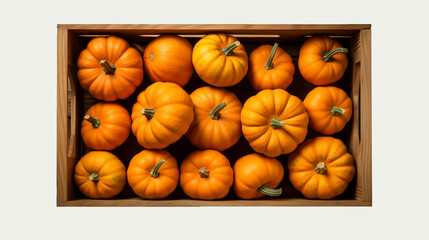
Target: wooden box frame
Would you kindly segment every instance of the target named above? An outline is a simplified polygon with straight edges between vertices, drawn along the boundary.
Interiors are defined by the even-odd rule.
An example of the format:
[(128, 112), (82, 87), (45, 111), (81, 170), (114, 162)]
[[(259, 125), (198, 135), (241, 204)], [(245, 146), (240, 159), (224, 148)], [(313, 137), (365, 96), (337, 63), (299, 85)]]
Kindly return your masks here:
[[(137, 25), (131, 24), (109, 25), (68, 25), (58, 24), (57, 80), (57, 206), (372, 206), (372, 143), (371, 120), (371, 25), (367, 24), (301, 25), (249, 25), (245, 24), (221, 25)], [(355, 160), (356, 168), (356, 183), (352, 199), (312, 200), (301, 198), (285, 198), (250, 200), (230, 200), (208, 201), (185, 199), (153, 200), (146, 200), (136, 197), (132, 198), (100, 200), (92, 199), (76, 199), (73, 195), (73, 173), (74, 167), (79, 158), (77, 151), (81, 144), (78, 114), (81, 110), (79, 102), (83, 98), (80, 86), (76, 79), (76, 68), (75, 57), (80, 50), (78, 43), (78, 37), (86, 34), (117, 34), (132, 39), (140, 35), (173, 33), (182, 34), (206, 34), (213, 32), (220, 32), (245, 35), (250, 38), (267, 37), (274, 35), (280, 39), (300, 39), (308, 35), (321, 34), (327, 34), (341, 36), (350, 38), (349, 65), (351, 73), (350, 93), (353, 103), (353, 113), (350, 129), (350, 133), (346, 143)], [(71, 119), (67, 119), (70, 113)]]

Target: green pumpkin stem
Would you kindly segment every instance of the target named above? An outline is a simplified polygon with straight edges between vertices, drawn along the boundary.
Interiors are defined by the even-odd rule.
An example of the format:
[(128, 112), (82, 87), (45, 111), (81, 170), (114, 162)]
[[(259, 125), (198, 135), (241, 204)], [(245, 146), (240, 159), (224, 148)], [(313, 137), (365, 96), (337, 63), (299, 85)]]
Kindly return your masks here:
[(268, 60), (264, 65), (264, 67), (268, 70), (272, 69), (274, 66), (272, 62), (274, 57), (276, 53), (276, 51), (278, 47), (278, 43), (275, 43), (272, 49), (270, 56)]
[(86, 120), (91, 123), (92, 123), (93, 128), (98, 128), (100, 125), (101, 124), (100, 119), (96, 119), (89, 115), (85, 115), (84, 118)]
[(144, 47), (139, 44), (138, 44), (134, 42), (131, 44), (141, 55), (144, 55), (144, 49), (145, 51)]
[(285, 126), (285, 122), (281, 121), (278, 119), (277, 118), (273, 118), (271, 121), (270, 125), (273, 129), (277, 129), (283, 126)]
[(144, 108), (146, 109), (142, 109), (141, 112), (148, 120), (152, 119), (155, 113), (154, 108)]
[(209, 112), (209, 116), (210, 114), (211, 119), (218, 120), (220, 117), (221, 116), (220, 111), (227, 106), (225, 101), (224, 101), (218, 105), (213, 109)]
[(326, 62), (330, 62), (332, 61), (331, 57), (336, 54), (339, 53), (348, 53), (348, 49), (346, 48), (338, 48), (331, 50), (331, 51), (324, 54), (323, 58), (325, 61)]
[(156, 178), (159, 176), (159, 169), (162, 165), (163, 163), (164, 165), (165, 161), (163, 158), (161, 161), (159, 161), (151, 171), (150, 174), (151, 177)]
[(225, 47), (222, 49), (223, 53), (227, 56), (231, 56), (234, 49), (240, 45), (241, 43), (238, 41), (236, 41), (232, 43), (226, 47)]
[(333, 108), (331, 110), (331, 114), (334, 116), (336, 116), (340, 114), (344, 114), (347, 112), (342, 108), (338, 108), (340, 107), (333, 106)]
[(104, 71), (106, 75), (113, 75), (116, 69), (115, 65), (111, 64), (108, 63), (107, 60), (102, 60), (101, 59), (100, 64), (103, 68), (103, 72)]
[(280, 196), (282, 193), (282, 188), (274, 189), (267, 187), (265, 184), (263, 185), (256, 190), (268, 196), (277, 197), (275, 196)]
[(316, 173), (321, 174), (321, 175), (325, 173), (327, 170), (326, 164), (323, 162), (319, 162), (315, 168)]
[(210, 171), (206, 168), (204, 167), (203, 167), (199, 169), (199, 173), (201, 178), (208, 178), (209, 176)]
[(97, 173), (91, 173), (90, 177), (89, 175), (89, 180), (93, 182), (98, 182), (99, 181), (99, 177)]

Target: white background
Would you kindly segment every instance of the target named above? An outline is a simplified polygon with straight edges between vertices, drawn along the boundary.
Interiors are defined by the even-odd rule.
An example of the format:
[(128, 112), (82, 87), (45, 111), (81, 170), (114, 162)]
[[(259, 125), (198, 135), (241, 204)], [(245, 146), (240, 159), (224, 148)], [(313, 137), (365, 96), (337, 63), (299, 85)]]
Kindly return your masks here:
[[(87, 0), (53, 1), (10, 1), (0, 7), (0, 150), (0, 196), (0, 239), (168, 239), (292, 239), (388, 239), (427, 239), (428, 191), (428, 109), (428, 42), (429, 36), (427, 6), (423, 1), (354, 1), (350, 4), (343, 1), (234, 1), (171, 1), (166, 3), (158, 0), (144, 1), (91, 1)], [(372, 24), (373, 168), (373, 207), (359, 208), (297, 208), (291, 207), (231, 208), (56, 208), (56, 31), (57, 24), (70, 24), (74, 23), (184, 23), (267, 23), (339, 23), (346, 24), (353, 23)]]

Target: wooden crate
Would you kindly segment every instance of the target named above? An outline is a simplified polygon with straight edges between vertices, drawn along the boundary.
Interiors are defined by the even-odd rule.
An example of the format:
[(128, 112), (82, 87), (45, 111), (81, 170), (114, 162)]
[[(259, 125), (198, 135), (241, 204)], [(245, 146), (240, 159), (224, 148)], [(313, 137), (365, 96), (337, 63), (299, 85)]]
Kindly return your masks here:
[[(372, 206), (371, 99), (371, 25), (235, 25), (130, 25), (58, 25), (58, 48), (57, 123), (57, 206), (63, 206)], [(79, 159), (90, 150), (83, 144), (80, 134), (80, 126), (84, 112), (97, 101), (81, 88), (76, 75), (77, 69), (76, 64), (79, 53), (93, 37), (108, 35), (120, 36), (131, 43), (137, 43), (144, 46), (160, 34), (179, 34), (188, 39), (193, 46), (205, 33), (222, 32), (235, 35), (245, 47), (248, 54), (259, 45), (277, 43), (292, 56), (296, 68), (293, 83), (286, 90), (303, 100), (307, 93), (315, 87), (304, 80), (300, 74), (297, 65), (299, 49), (306, 37), (317, 34), (327, 34), (339, 40), (344, 46), (349, 48), (349, 65), (343, 78), (333, 84), (345, 90), (353, 100), (353, 117), (342, 132), (332, 135), (344, 141), (354, 158), (357, 171), (355, 177), (342, 195), (330, 200), (312, 200), (304, 198), (289, 182), (286, 164), (288, 155), (276, 157), (285, 165), (285, 176), (281, 184), (284, 190), (282, 196), (274, 198), (266, 197), (256, 200), (240, 200), (231, 191), (224, 199), (213, 201), (193, 200), (186, 196), (180, 186), (168, 197), (162, 200), (146, 200), (135, 195), (128, 184), (120, 194), (112, 199), (104, 200), (89, 199), (80, 193), (73, 180), (74, 167)], [(143, 150), (132, 133), (126, 142), (112, 152), (120, 158), (127, 168), (132, 156)], [(183, 136), (179, 141), (166, 148), (180, 163), (188, 154), (196, 149)], [(233, 165), (238, 158), (253, 152), (243, 136), (237, 144), (223, 152)], [(228, 88), (236, 93), (242, 102), (256, 93), (245, 78), (238, 85)], [(118, 101), (131, 112), (132, 105), (136, 100), (137, 95), (152, 83), (145, 74), (143, 83), (132, 96), (125, 100)], [(185, 89), (189, 93), (199, 87), (206, 85), (195, 73)], [(310, 129), (306, 138), (311, 138), (321, 135)]]

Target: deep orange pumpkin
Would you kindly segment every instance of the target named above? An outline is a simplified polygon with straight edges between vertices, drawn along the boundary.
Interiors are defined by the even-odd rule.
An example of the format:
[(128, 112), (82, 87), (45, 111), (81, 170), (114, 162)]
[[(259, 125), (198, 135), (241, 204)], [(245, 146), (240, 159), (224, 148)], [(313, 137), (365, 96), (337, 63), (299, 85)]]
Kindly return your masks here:
[(225, 87), (232, 86), (240, 82), (246, 74), (248, 70), (248, 57), (243, 45), (233, 36), (220, 33), (216, 34), (210, 34), (204, 37), (197, 42), (194, 47), (192, 56), (192, 60), (195, 71), (202, 80), (211, 85), (219, 87)]
[(348, 61), (346, 53), (348, 52), (347, 48), (343, 48), (339, 41), (328, 36), (322, 35), (324, 36), (314, 36), (306, 39), (300, 50), (298, 62), (298, 66), (301, 74), (305, 80), (315, 85), (325, 85), (333, 83), (339, 80), (343, 75), (348, 65)]
[(141, 83), (143, 79), (143, 62), (140, 53), (129, 45), (126, 41), (118, 37), (112, 36), (106, 37), (98, 37), (93, 39), (88, 43), (87, 48), (80, 53), (77, 63), (78, 70), (77, 75), (81, 85), (84, 89), (88, 90), (91, 95), (97, 99), (108, 101), (114, 101), (118, 99), (125, 99), (129, 97)]
[(274, 46), (268, 45), (263, 45), (252, 51), (249, 57), (249, 70), (247, 76), (253, 88), (258, 91), (266, 89), (286, 89), (292, 82), (295, 69), (291, 56), (287, 53), (275, 43)]
[(190, 95), (194, 104), (194, 111), (195, 117), (193, 122), (186, 135), (189, 141), (195, 146), (202, 149), (212, 149), (222, 151), (230, 147), (236, 143), (241, 136), (241, 124), (240, 117), (242, 106), (242, 104), (234, 93), (222, 88), (217, 88), (209, 86), (205, 86), (197, 89), (193, 92)]
[(242, 199), (257, 199), (267, 195), (268, 196), (280, 196), (282, 192), (282, 188), (276, 189), (284, 177), (284, 169), (281, 163), (277, 159), (254, 153), (244, 156), (237, 160), (234, 166), (234, 180), (233, 189), (235, 194)]
[(313, 129), (326, 135), (330, 135), (338, 132), (342, 130), (350, 119), (352, 114), (352, 101), (342, 89), (332, 86), (328, 86), (324, 87), (317, 87), (308, 93), (303, 102), (310, 119), (309, 126)]
[(146, 73), (153, 82), (171, 82), (176, 83), (182, 87), (186, 85), (190, 79), (193, 73), (192, 56), (192, 47), (188, 40), (182, 37), (175, 35), (163, 35), (150, 42), (145, 49), (143, 57), (144, 63), (144, 68)]
[(179, 171), (176, 159), (168, 152), (164, 150), (143, 150), (143, 151), (134, 156), (131, 160), (127, 172), (127, 178), (129, 184), (135, 193), (141, 197), (148, 199), (159, 199), (164, 198), (171, 194), (175, 189), (178, 183), (179, 177)]
[(307, 134), (307, 129), (309, 118), (304, 106), (299, 98), (282, 89), (275, 89), (273, 90), (264, 90), (251, 97), (245, 102), (241, 113), (242, 131), (244, 136), (255, 151), (270, 157), (275, 157), (283, 154), (287, 154), (295, 150), (299, 143), (303, 142)]
[(138, 141), (143, 147), (151, 149), (162, 149), (175, 142), (186, 133), (194, 118), (193, 105), (192, 100), (186, 91), (176, 84), (168, 82), (155, 82), (138, 95), (137, 102), (133, 105), (131, 118), (132, 120), (132, 133), (136, 136)]
[(220, 152), (213, 150), (205, 150), (203, 151), (195, 151), (188, 155), (185, 160), (182, 161), (180, 168), (180, 184), (186, 195), (187, 195), (194, 199), (198, 199), (211, 200), (224, 198), (228, 193), (233, 181), (233, 170), (228, 159)]
[(343, 193), (354, 176), (355, 172), (352, 155), (347, 152), (347, 148), (341, 140), (330, 137), (318, 137), (313, 139), (309, 139), (299, 146), (299, 148), (290, 155), (288, 160), (289, 178), (294, 187), (302, 193), (306, 197), (312, 199), (330, 199)]
[(81, 192), (85, 195), (91, 198), (112, 198), (121, 192), (125, 185), (126, 181), (126, 170), (124, 165), (116, 156), (109, 152), (105, 151), (92, 151), (83, 156), (79, 161), (75, 167), (74, 178), (76, 184)]

